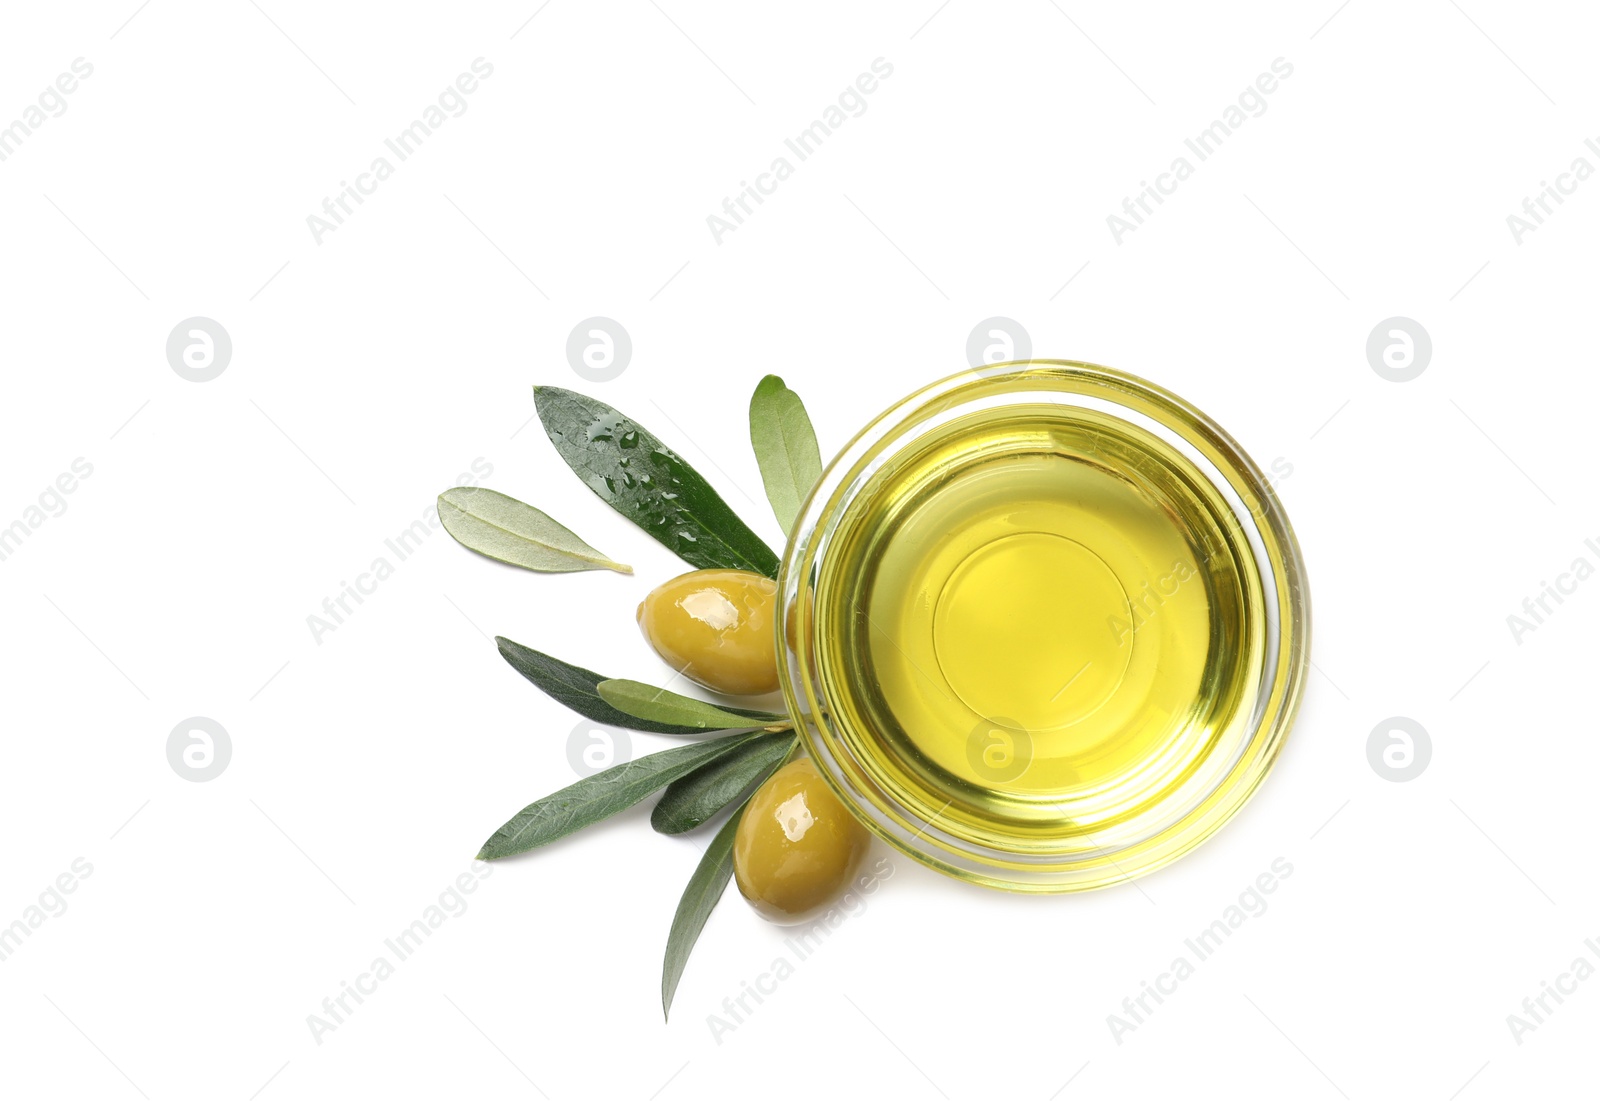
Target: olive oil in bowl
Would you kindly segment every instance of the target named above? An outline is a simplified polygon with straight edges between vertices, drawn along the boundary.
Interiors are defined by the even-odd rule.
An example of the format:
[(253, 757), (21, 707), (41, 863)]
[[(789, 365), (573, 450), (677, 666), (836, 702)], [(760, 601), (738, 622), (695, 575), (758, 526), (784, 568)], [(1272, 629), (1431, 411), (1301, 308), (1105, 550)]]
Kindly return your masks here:
[(1297, 549), (1269, 491), (1242, 453), (1197, 413), (1149, 385), (1088, 365), (1029, 363), (961, 376), (913, 396), (866, 430), (823, 476), (787, 554), (779, 591), (796, 641), (784, 678), (792, 709), (814, 716), (809, 742), (824, 772), (873, 829), (919, 859), (976, 882), (1022, 890), (1071, 890), (1104, 885), (1164, 864), (1204, 837), (1238, 807), (1269, 765), (1300, 694), (1307, 622)]

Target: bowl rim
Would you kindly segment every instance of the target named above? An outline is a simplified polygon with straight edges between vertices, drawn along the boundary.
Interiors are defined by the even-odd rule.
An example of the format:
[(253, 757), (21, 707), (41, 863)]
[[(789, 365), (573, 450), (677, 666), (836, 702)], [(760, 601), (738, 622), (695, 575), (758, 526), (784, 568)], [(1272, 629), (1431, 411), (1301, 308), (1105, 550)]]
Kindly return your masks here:
[[(806, 749), (831, 789), (872, 832), (902, 853), (955, 878), (995, 889), (1028, 893), (1057, 893), (1109, 887), (1166, 867), (1211, 836), (1238, 813), (1270, 771), (1298, 714), (1310, 665), (1310, 602), (1304, 562), (1296, 536), (1270, 481), (1239, 444), (1204, 412), (1161, 386), (1114, 368), (1074, 360), (1028, 359), (965, 370), (925, 385), (889, 407), (864, 426), (824, 469), (795, 522), (779, 568), (776, 624), (781, 692)], [(825, 553), (830, 528), (888, 458), (939, 422), (975, 408), (1018, 403), (1020, 395), (1115, 415), (1172, 443), (1221, 492), (1248, 537), (1258, 568), (1258, 592), (1268, 619), (1268, 653), (1264, 655), (1256, 707), (1235, 755), (1212, 788), (1204, 791), (1169, 824), (1134, 843), (1084, 859), (1040, 858), (979, 845), (943, 832), (934, 817), (925, 820), (873, 785), (839, 753), (840, 742), (815, 691), (810, 646), (789, 647), (788, 637), (806, 638), (808, 599), (819, 555)]]

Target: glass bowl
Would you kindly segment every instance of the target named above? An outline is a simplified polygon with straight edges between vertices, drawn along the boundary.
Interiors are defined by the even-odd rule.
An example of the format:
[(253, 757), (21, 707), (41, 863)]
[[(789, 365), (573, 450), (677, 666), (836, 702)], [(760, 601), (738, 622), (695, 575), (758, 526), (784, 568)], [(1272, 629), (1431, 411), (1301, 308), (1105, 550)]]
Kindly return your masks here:
[(995, 365), (946, 378), (907, 397), (871, 422), (828, 466), (795, 525), (778, 578), (781, 688), (820, 772), (869, 828), (903, 853), (961, 880), (1017, 892), (1064, 892), (1104, 887), (1163, 867), (1201, 842), (1237, 812), (1270, 769), (1296, 715), (1309, 663), (1309, 604), (1299, 546), (1267, 477), (1217, 424), (1175, 395), (1133, 376), (1087, 363), (1039, 360)]

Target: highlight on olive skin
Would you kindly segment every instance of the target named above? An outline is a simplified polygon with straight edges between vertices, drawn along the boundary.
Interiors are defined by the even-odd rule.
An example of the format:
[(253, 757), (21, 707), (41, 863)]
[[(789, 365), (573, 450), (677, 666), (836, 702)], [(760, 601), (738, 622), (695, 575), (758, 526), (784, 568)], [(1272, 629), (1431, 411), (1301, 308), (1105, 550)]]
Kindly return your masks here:
[(752, 572), (728, 569), (694, 570), (659, 585), (639, 605), (636, 618), (646, 639), (662, 660), (691, 680), (713, 691), (737, 695), (758, 695), (776, 691), (779, 685), (774, 639), (777, 585), (770, 579)]
[(837, 798), (809, 759), (799, 759), (778, 770), (753, 795), (736, 830), (733, 853), (734, 872), (739, 891), (762, 917), (777, 924), (798, 924), (818, 916), (847, 888), (869, 847), (869, 834)]

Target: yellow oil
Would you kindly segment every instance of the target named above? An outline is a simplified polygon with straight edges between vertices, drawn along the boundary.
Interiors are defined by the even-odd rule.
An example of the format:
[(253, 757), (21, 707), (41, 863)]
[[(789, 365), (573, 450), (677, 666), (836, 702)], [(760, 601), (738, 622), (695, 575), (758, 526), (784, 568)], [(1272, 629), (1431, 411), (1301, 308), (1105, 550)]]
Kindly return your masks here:
[(892, 800), (956, 836), (1022, 853), (1071, 851), (1076, 838), (1101, 837), (1181, 790), (1241, 709), (1254, 704), (1252, 663), (1261, 660), (1263, 613), (1248, 595), (1260, 581), (1243, 532), (1219, 493), (1167, 444), (1124, 420), (1042, 404), (971, 414), (926, 435), (869, 478), (842, 519), (816, 578), (813, 634), (818, 681), (838, 730), (877, 787)]

